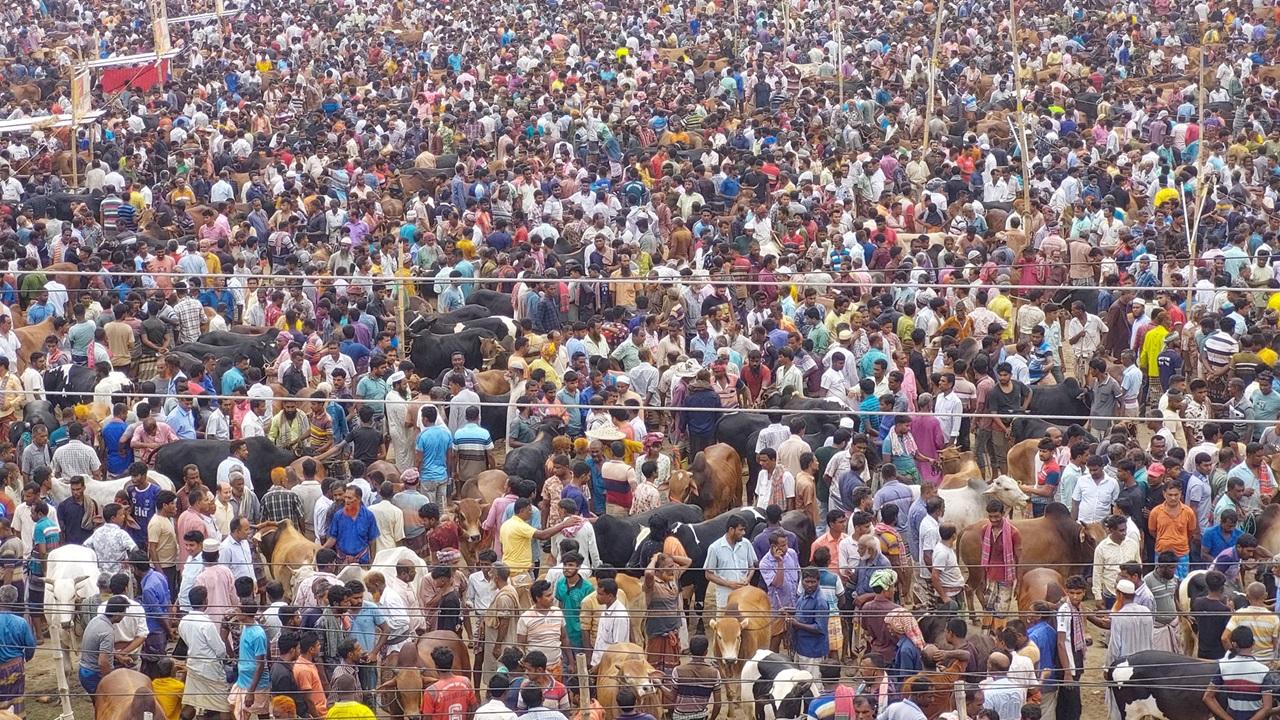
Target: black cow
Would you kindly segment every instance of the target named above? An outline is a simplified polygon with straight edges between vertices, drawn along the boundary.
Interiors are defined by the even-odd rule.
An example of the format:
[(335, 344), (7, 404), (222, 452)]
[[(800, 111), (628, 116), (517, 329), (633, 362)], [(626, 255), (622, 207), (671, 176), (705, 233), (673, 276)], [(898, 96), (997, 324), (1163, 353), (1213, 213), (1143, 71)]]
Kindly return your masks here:
[[(700, 602), (707, 588), (707, 582), (703, 571), (694, 568), (704, 568), (709, 546), (725, 534), (729, 517), (736, 515), (742, 517), (746, 522), (746, 534), (749, 538), (766, 522), (763, 510), (751, 507), (743, 507), (696, 524), (681, 523), (672, 527), (672, 535), (680, 540), (692, 562), (689, 570), (681, 574), (680, 586), (693, 586), (696, 599)], [(744, 538), (743, 542), (750, 542)]]
[(782, 400), (781, 396), (775, 394), (768, 399), (767, 408), (774, 410), (830, 411), (828, 413), (806, 412), (802, 414), (784, 415), (783, 422), (788, 425), (792, 417), (802, 417), (806, 424), (806, 434), (815, 434), (822, 433), (826, 427), (838, 424), (841, 414), (847, 412), (847, 408), (839, 403), (824, 399), (803, 397), (794, 395)]
[[(1112, 692), (1121, 717), (1130, 718), (1155, 717), (1171, 720), (1202, 720), (1213, 716), (1203, 701), (1203, 696), (1218, 671), (1218, 663), (1190, 658), (1181, 654), (1153, 650), (1135, 653), (1123, 659), (1114, 666), (1105, 670), (1104, 677)], [(1225, 706), (1225, 699), (1219, 695), (1219, 702)]]
[(803, 670), (785, 657), (766, 649), (757, 651), (743, 666), (741, 676), (743, 682), (749, 684), (750, 699), (754, 708), (754, 720), (777, 720), (802, 717), (810, 701), (818, 696), (814, 686), (815, 679), (810, 671)]
[(81, 365), (66, 365), (61, 367), (48, 370), (43, 375), (46, 397), (57, 407), (64, 410), (74, 407), (76, 404), (92, 402), (94, 389), (98, 380), (95, 370)]
[(505, 455), (503, 469), (509, 477), (518, 477), (535, 481), (540, 489), (545, 476), (545, 463), (551, 453), (552, 439), (563, 432), (560, 418), (550, 418), (540, 425), (534, 441), (520, 447), (509, 450)]
[(505, 439), (507, 428), (506, 424), (507, 408), (505, 404), (509, 402), (510, 394), (494, 395), (489, 395), (477, 390), (477, 394), (482, 403), (502, 403), (502, 405), (496, 405), (482, 404), (480, 408), (481, 414), (480, 422), (481, 426), (488, 430), (493, 440)]
[(503, 316), (510, 318), (514, 316), (511, 294), (487, 289), (475, 289), (467, 299), (468, 304), (480, 305), (486, 307), (495, 316)]
[(1064, 436), (1073, 441), (1078, 438), (1090, 444), (1096, 443), (1098, 439), (1088, 432), (1081, 425), (1073, 424), (1064, 427), (1033, 417), (1016, 417), (1012, 424), (1013, 437), (1016, 442), (1028, 439), (1045, 437), (1047, 432), (1053, 428), (1057, 428), (1063, 432)]
[(274, 350), (280, 330), (276, 328), (271, 328), (260, 334), (248, 334), (225, 331), (211, 331), (203, 334), (196, 340), (202, 344), (226, 347), (236, 347), (248, 344), (256, 344), (263, 345), (266, 350)]
[(464, 305), (449, 313), (431, 314), (421, 314), (412, 320), (408, 326), (408, 330), (413, 331), (428, 329), (438, 326), (451, 328), (460, 323), (491, 316), (493, 314), (486, 307), (478, 305)]
[(28, 432), (31, 426), (38, 423), (44, 423), (51, 433), (60, 427), (54, 409), (53, 403), (47, 400), (28, 402), (23, 405), (23, 411), (22, 420), (12, 423), (10, 427), (8, 439), (10, 443), (16, 447), (20, 446), (22, 435)]
[(1060, 425), (1083, 424), (1088, 420), (1090, 412), (1087, 391), (1081, 388), (1077, 380), (1073, 378), (1066, 378), (1062, 384), (1033, 388), (1031, 401), (1027, 411), (1029, 415), (1038, 416), (1049, 422)]
[(735, 412), (722, 415), (716, 427), (715, 441), (731, 445), (748, 467), (749, 487), (754, 487), (754, 481), (760, 469), (756, 459), (755, 446), (759, 432), (770, 424), (768, 417), (761, 413), (745, 412)]
[(452, 334), (438, 335), (427, 332), (421, 332), (413, 337), (410, 347), (410, 357), (419, 375), (423, 377), (434, 378), (451, 366), (451, 358), (454, 353), (463, 353), (466, 368), (479, 369), (484, 365), (486, 359), (496, 356), (499, 347), (496, 335), (492, 331), (476, 328)]
[(672, 503), (638, 515), (623, 517), (602, 515), (593, 520), (593, 529), (596, 537), (601, 561), (605, 564), (617, 568), (623, 568), (627, 566), (639, 543), (641, 530), (648, 527), (650, 519), (654, 517), (662, 517), (671, 525), (678, 523), (697, 523), (703, 520), (702, 509), (696, 506), (677, 503)]
[[(202, 440), (180, 440), (161, 447), (155, 454), (153, 464), (155, 470), (165, 475), (175, 482), (175, 486), (182, 484), (182, 468), (189, 464), (194, 464), (199, 468), (201, 477), (207, 486), (216, 491), (217, 468), (229, 455), (230, 441), (206, 439)], [(286, 467), (298, 458), (293, 453), (278, 447), (263, 436), (247, 439), (248, 459), (244, 462), (250, 473), (255, 493), (261, 496), (271, 487), (270, 474), (275, 468)]]
[(450, 334), (463, 330), (475, 328), (480, 328), (492, 331), (500, 341), (514, 336), (516, 327), (515, 322), (509, 318), (493, 316), (454, 323), (450, 319), (442, 318), (431, 321), (426, 329), (431, 333), (440, 334)]
[(252, 366), (261, 368), (267, 363), (274, 360), (277, 354), (275, 350), (275, 342), (248, 343), (230, 346), (222, 346), (206, 344), (201, 342), (191, 342), (177, 345), (172, 350), (190, 355), (201, 360), (208, 354), (220, 360), (225, 359), (232, 363), (241, 352), (247, 356)]

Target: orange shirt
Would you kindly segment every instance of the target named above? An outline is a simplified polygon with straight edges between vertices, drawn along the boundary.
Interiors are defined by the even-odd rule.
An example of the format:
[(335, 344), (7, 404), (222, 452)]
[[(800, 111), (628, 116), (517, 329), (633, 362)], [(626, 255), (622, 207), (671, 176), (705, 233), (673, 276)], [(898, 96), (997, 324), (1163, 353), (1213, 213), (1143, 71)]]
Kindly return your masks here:
[(475, 691), (467, 678), (455, 675), (437, 681), (425, 689), (421, 709), (421, 716), (427, 720), (466, 720), (476, 708)]
[(309, 702), (314, 706), (314, 710), (317, 716), (323, 716), (327, 711), (326, 697), (318, 669), (312, 661), (305, 657), (299, 656), (293, 666), (293, 674), (300, 691), (306, 694)]
[(1189, 539), (1198, 533), (1198, 526), (1195, 515), (1188, 505), (1180, 504), (1178, 512), (1172, 512), (1162, 503), (1150, 511), (1148, 523), (1150, 529), (1155, 538), (1155, 549), (1157, 553), (1167, 551), (1172, 552), (1179, 556), (1188, 555), (1190, 548)]

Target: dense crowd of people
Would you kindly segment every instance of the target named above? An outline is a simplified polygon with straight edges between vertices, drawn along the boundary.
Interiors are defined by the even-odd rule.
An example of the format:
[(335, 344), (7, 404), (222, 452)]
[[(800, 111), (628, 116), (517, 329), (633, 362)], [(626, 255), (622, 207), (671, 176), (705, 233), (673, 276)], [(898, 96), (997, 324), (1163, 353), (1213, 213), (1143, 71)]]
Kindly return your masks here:
[[(171, 26), (179, 54), (156, 70), (93, 80), (98, 120), (71, 130), (48, 122), (70, 108), (69, 69), (79, 61), (150, 51), (152, 9), (129, 3), (40, 0), (0, 8), (0, 118), (20, 126), (0, 143), (0, 453), (7, 490), (0, 505), (0, 701), (24, 714), (27, 665), (62, 629), (47, 626), (50, 553), (73, 544), (94, 551), (96, 593), (78, 603), (74, 692), (109, 705), (99, 686), (117, 667), (142, 670), (166, 718), (359, 718), (413, 714), (401, 677), (425, 638), (458, 637), (428, 651), (435, 670), (416, 699), (424, 718), (700, 720), (732, 715), (743, 696), (783, 713), (736, 676), (713, 623), (755, 584), (768, 604), (744, 616), (815, 690), (789, 717), (917, 720), (950, 711), (992, 720), (1082, 717), (1082, 677), (1153, 648), (1216, 663), (1196, 689), (1214, 718), (1257, 719), (1274, 709), (1280, 617), (1268, 535), (1280, 438), (1280, 292), (1275, 9), (1262, 3), (1122, 4), (989, 3), (636, 3), (228, 3), (234, 16)], [(673, 485), (697, 454), (725, 440), (725, 418), (758, 410), (770, 420), (748, 452), (745, 497), (764, 520), (730, 517), (701, 564), (660, 519), (623, 568), (602, 561), (596, 526), (690, 499)], [(980, 479), (1014, 476), (1034, 518), (1067, 518), (1098, 530), (1091, 562), (1072, 565), (1058, 599), (1014, 607), (1026, 560), (1021, 510), (993, 501), (976, 527), (947, 521), (945, 453), (971, 452)], [(414, 324), (466, 310), (481, 293), (509, 297), (511, 328), (496, 366), (459, 351), (443, 369), (423, 364), (423, 346), (446, 341)], [(1081, 390), (1084, 426), (1037, 431), (1030, 470), (1014, 466), (1015, 417), (1064, 387)], [(514, 448), (539, 446), (548, 427), (559, 432), (533, 476), (509, 475), (469, 536), (463, 493)], [(288, 522), (317, 547), (314, 572), (282, 578), (266, 563), (262, 537)], [(165, 486), (154, 474), (159, 449), (196, 438), (228, 441), (214, 477), (193, 461)], [(279, 331), (266, 351), (181, 357), (213, 332), (251, 334)], [(640, 644), (657, 689), (647, 694), (605, 672), (628, 641)], [(262, 437), (306, 460), (252, 478), (249, 440)], [(783, 418), (807, 398), (840, 420), (815, 435), (805, 415)], [(807, 557), (781, 518), (800, 510), (817, 529)], [(92, 369), (91, 400), (61, 403), (75, 367)], [(1196, 570), (1207, 592), (1180, 607), (1178, 583)], [(979, 561), (962, 562), (961, 537), (979, 535)], [(706, 579), (706, 597), (681, 597), (682, 580)], [(169, 2), (170, 17), (209, 9)], [(510, 393), (486, 392), (494, 368)]]

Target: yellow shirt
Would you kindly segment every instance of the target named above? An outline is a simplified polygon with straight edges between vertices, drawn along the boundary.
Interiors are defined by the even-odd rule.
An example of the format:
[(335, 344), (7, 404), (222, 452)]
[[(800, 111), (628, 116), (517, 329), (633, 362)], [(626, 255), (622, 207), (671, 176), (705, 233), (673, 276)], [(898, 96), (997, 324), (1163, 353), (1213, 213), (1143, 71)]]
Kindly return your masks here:
[(1274, 292), (1269, 298), (1267, 304), (1267, 308), (1280, 313), (1280, 292)]
[(376, 717), (370, 708), (360, 703), (351, 701), (343, 701), (334, 704), (328, 711), (326, 715), (326, 720), (376, 720)]
[(532, 568), (532, 552), (531, 543), (534, 537), (535, 529), (527, 522), (518, 516), (514, 515), (500, 526), (499, 535), (502, 546), (502, 560), (511, 570), (513, 575), (525, 573)]
[(1000, 294), (990, 299), (986, 307), (1000, 317), (1004, 326), (1004, 331), (1001, 338), (1006, 341), (1012, 340), (1013, 336), (1013, 324), (1012, 320), (1013, 306), (1012, 302), (1005, 294)]
[(175, 678), (163, 677), (152, 679), (152, 688), (156, 701), (163, 713), (166, 720), (179, 720), (181, 713), (182, 697), (185, 687), (183, 682)]
[(1272, 367), (1280, 357), (1275, 351), (1268, 347), (1265, 347), (1258, 351), (1258, 355), (1265, 364)]
[(218, 275), (222, 273), (222, 268), (220, 259), (214, 252), (210, 251), (203, 254), (207, 266), (211, 275)]
[(1155, 378), (1159, 376), (1157, 357), (1164, 348), (1166, 338), (1170, 331), (1161, 325), (1156, 325), (1146, 332), (1140, 352), (1138, 365), (1146, 370), (1148, 377)]

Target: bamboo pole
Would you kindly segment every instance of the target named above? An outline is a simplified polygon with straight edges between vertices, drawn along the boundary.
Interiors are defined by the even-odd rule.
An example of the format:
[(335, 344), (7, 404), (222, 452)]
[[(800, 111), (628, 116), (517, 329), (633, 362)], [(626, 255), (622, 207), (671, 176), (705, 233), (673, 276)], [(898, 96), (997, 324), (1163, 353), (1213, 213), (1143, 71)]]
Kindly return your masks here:
[(844, 53), (843, 34), (840, 24), (838, 6), (835, 0), (831, 1), (831, 19), (832, 35), (837, 44), (835, 60), (837, 67), (838, 100), (839, 104), (843, 109), (844, 101), (843, 62)]
[(928, 156), (930, 137), (930, 124), (934, 113), (935, 103), (935, 86), (942, 22), (945, 12), (940, 0), (935, 14), (935, 26), (933, 38), (933, 42), (927, 67), (927, 83), (926, 114), (923, 133), (922, 156)]
[(1015, 103), (1022, 169), (1021, 183), (1023, 194), (1023, 228), (1029, 227), (1031, 211), (1029, 183), (1030, 175), (1029, 147), (1027, 141), (1021, 79), (1021, 66), (1018, 37), (1016, 0), (1009, 0), (1010, 15), (1009, 23), (1014, 81)]

